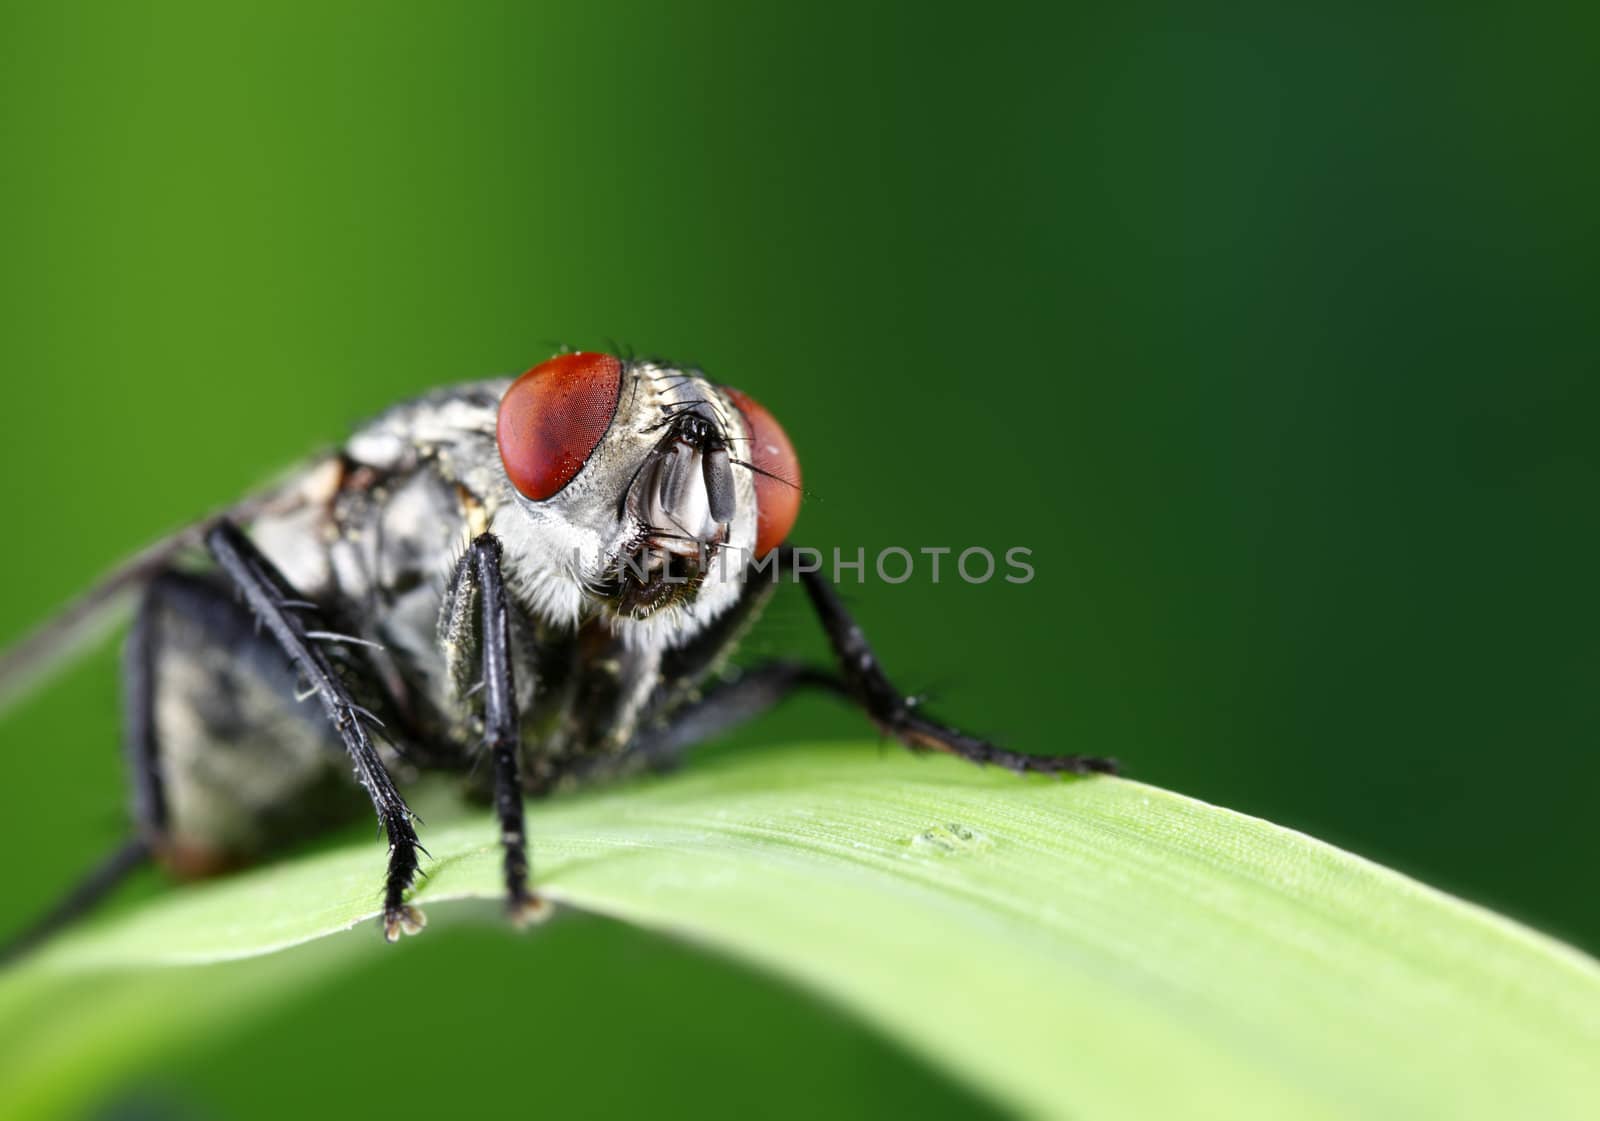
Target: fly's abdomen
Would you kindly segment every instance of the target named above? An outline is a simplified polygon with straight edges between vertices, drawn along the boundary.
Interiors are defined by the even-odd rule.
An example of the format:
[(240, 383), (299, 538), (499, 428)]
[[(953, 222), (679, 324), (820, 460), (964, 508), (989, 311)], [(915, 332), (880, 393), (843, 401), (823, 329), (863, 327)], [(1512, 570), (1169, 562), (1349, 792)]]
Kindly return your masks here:
[(272, 641), (257, 631), (252, 617), (214, 577), (167, 572), (153, 580), (129, 642), (129, 752), (138, 791), (141, 823), (167, 862), (181, 872), (200, 874), (240, 864), (362, 809), (363, 799), (347, 780), (348, 766), (317, 699), (298, 700), (298, 676)]

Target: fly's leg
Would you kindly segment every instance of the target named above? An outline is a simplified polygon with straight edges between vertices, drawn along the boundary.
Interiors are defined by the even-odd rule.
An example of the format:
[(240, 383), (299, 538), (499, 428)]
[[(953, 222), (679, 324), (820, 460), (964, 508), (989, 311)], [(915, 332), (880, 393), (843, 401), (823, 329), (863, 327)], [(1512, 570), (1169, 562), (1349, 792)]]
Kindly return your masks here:
[(491, 533), (483, 533), (472, 542), (458, 564), (441, 621), (441, 640), (460, 696), (472, 692), (469, 680), (474, 654), (481, 673), (483, 712), (482, 748), (491, 755), (494, 779), (494, 800), (501, 831), (508, 913), (519, 925), (546, 916), (549, 904), (530, 889), (523, 793), (519, 771), (520, 723), (511, 659), (510, 616), (503, 585), (500, 541)]
[(834, 589), (817, 570), (795, 565), (794, 547), (782, 546), (778, 560), (779, 572), (794, 565), (837, 659), (846, 691), (882, 731), (911, 749), (940, 751), (980, 764), (994, 763), (1018, 772), (1087, 774), (1117, 772), (1116, 760), (1084, 755), (1034, 755), (1009, 751), (938, 722), (918, 712), (916, 699), (905, 695), (888, 679), (859, 625), (853, 620)]
[(145, 841), (136, 838), (125, 843), (102, 860), (47, 912), (0, 945), (0, 966), (6, 965), (28, 953), (53, 935), (90, 911), (133, 873), (149, 861), (151, 850)]
[(420, 910), (403, 901), (417, 874), (420, 847), (411, 812), (380, 759), (365, 723), (371, 715), (356, 703), (323, 649), (309, 635), (320, 628), (308, 624), (313, 614), (303, 599), (296, 595), (284, 577), (238, 528), (224, 519), (206, 532), (205, 545), (220, 568), (231, 580), (258, 621), (290, 659), (319, 700), (353, 764), (357, 778), (369, 796), (389, 845), (384, 897), (383, 928), (386, 939), (396, 942), (402, 933), (416, 933), (426, 922)]
[(665, 718), (639, 731), (627, 748), (626, 763), (650, 770), (666, 770), (676, 765), (685, 750), (706, 741), (773, 708), (793, 692), (803, 688), (820, 688), (848, 698), (849, 694), (842, 679), (801, 662), (781, 660), (753, 666), (734, 679), (717, 684), (699, 698), (671, 711)]
[(156, 669), (158, 638), (155, 605), (167, 586), (170, 575), (164, 572), (155, 577), (147, 588), (141, 609), (127, 637), (122, 659), (123, 703), (123, 744), (132, 790), (133, 817), (141, 838), (152, 850), (159, 845), (167, 830), (168, 820), (167, 799), (158, 761), (156, 723)]

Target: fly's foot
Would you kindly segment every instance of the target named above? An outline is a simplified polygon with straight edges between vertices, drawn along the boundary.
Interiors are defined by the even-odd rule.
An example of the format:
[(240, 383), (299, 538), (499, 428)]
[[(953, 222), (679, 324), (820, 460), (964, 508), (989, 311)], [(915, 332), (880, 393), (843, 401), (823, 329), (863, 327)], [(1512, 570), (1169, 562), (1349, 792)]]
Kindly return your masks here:
[(420, 932), (426, 925), (426, 917), (422, 910), (410, 904), (403, 904), (396, 906), (386, 907), (383, 919), (384, 936), (388, 942), (393, 943), (398, 941), (402, 934), (414, 935)]
[(524, 891), (511, 895), (507, 901), (507, 915), (514, 927), (520, 930), (545, 921), (553, 914), (554, 906), (548, 899), (537, 893)]

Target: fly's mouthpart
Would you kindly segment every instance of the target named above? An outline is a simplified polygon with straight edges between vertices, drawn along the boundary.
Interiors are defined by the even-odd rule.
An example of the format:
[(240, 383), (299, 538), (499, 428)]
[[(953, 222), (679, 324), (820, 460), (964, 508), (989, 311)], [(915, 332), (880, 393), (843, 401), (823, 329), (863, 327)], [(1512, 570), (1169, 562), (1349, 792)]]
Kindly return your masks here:
[(697, 542), (690, 552), (683, 552), (683, 540), (673, 540), (673, 548), (665, 548), (648, 527), (642, 527), (640, 532), (612, 557), (598, 581), (595, 589), (600, 596), (611, 603), (618, 614), (635, 619), (642, 619), (668, 608), (686, 606), (695, 598), (709, 570), (710, 544)]

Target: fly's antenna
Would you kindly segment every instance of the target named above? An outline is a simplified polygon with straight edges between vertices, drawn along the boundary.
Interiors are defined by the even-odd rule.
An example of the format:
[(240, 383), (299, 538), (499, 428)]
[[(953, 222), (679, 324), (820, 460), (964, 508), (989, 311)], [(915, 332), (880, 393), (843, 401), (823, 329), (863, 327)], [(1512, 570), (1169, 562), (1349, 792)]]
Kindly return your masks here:
[(150, 844), (139, 837), (126, 842), (98, 864), (51, 909), (0, 947), (0, 966), (10, 964), (57, 932), (89, 912), (133, 873), (148, 862), (152, 854)]
[(68, 663), (104, 639), (127, 619), (148, 578), (181, 554), (199, 547), (204, 528), (203, 524), (184, 529), (133, 556), (49, 620), (0, 653), (0, 712), (4, 712), (38, 685), (52, 677)]

